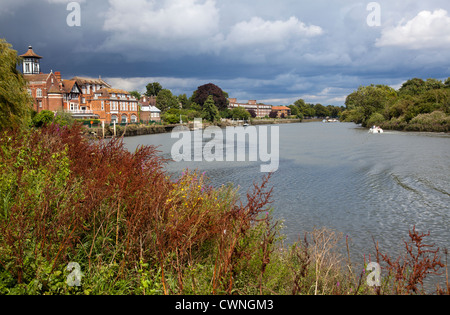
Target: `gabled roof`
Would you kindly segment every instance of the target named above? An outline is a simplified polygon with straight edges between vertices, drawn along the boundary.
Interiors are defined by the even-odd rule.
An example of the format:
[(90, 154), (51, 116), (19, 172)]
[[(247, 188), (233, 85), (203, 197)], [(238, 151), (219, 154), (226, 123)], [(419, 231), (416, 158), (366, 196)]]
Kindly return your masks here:
[(115, 94), (124, 94), (128, 95), (131, 94), (127, 91), (121, 89), (105, 88), (102, 89), (99, 91), (103, 90), (110, 94), (114, 93)]
[(63, 92), (68, 94), (71, 93), (75, 85), (77, 88), (81, 93), (81, 91), (76, 81), (74, 80), (62, 80), (63, 86)]
[(24, 77), (28, 82), (39, 82), (46, 81), (48, 78), (50, 74), (25, 74)]
[(111, 86), (103, 80), (100, 77), (96, 79), (92, 78), (82, 77), (75, 77), (71, 79), (74, 80), (80, 85), (88, 84), (92, 84), (103, 85), (109, 88), (111, 88)]
[(62, 94), (60, 89), (59, 89), (57, 85), (53, 84), (52, 85), (48, 90), (48, 94)]
[(29, 45), (29, 47), (28, 51), (24, 54), (19, 57), (31, 57), (39, 59), (40, 59), (44, 58), (40, 56), (35, 53), (34, 52), (31, 45), (30, 47)]

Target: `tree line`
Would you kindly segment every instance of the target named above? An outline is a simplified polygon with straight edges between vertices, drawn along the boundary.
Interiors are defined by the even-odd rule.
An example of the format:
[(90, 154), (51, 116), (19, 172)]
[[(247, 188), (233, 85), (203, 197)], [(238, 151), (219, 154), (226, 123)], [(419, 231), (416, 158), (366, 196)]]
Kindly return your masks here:
[[(211, 83), (200, 86), (193, 93), (189, 98), (186, 94), (177, 95), (173, 95), (169, 89), (164, 89), (159, 82), (153, 82), (146, 85), (146, 91), (143, 95), (150, 97), (156, 97), (156, 105), (162, 112), (162, 116), (163, 120), (169, 123), (176, 123), (180, 121), (187, 121), (199, 117), (212, 122), (218, 121), (222, 118), (232, 119), (247, 120), (258, 117), (254, 110), (247, 110), (241, 107), (229, 109), (228, 94), (219, 87)], [(329, 117), (338, 118), (345, 108), (342, 106), (338, 106), (306, 103), (303, 99), (299, 99), (293, 104), (288, 106), (291, 110), (291, 118), (322, 118)], [(278, 118), (278, 112), (273, 111), (265, 118)], [(139, 99), (142, 96), (138, 91), (131, 91), (130, 93)], [(281, 117), (285, 119), (290, 117)]]
[(227, 108), (229, 103), (228, 99), (229, 95), (218, 86), (212, 83), (209, 83), (198, 87), (189, 98), (186, 94), (175, 95), (168, 89), (163, 88), (159, 82), (151, 82), (146, 87), (146, 92), (142, 95), (136, 91), (129, 92), (136, 97), (140, 99), (143, 95), (156, 98), (156, 107), (162, 111), (162, 118), (165, 122), (174, 124), (180, 122), (180, 120), (184, 122), (191, 121), (195, 118), (201, 118), (208, 121), (217, 122), (223, 118), (248, 120), (252, 117), (252, 113), (242, 108), (231, 109)]
[(288, 106), (291, 110), (291, 115), (302, 119), (305, 118), (324, 118), (329, 117), (334, 118), (338, 118), (341, 114), (345, 108), (343, 106), (339, 106), (329, 105), (325, 106), (321, 104), (315, 104), (307, 103), (302, 99), (298, 99), (293, 105)]
[(379, 85), (361, 86), (355, 91), (348, 96), (345, 103), (346, 107), (341, 116), (341, 120), (360, 124), (364, 127), (376, 125), (386, 129), (391, 129), (413, 131), (429, 131), (448, 132), (450, 129), (450, 77), (444, 82), (440, 80), (431, 78), (426, 80), (418, 78), (413, 78), (403, 83), (400, 89), (396, 90), (386, 85)]

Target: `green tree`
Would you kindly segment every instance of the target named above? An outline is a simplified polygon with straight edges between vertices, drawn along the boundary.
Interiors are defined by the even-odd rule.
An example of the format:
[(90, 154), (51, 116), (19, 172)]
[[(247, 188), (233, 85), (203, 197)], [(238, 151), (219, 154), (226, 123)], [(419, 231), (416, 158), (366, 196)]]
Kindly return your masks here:
[(220, 121), (220, 115), (219, 111), (214, 102), (214, 98), (211, 94), (204, 103), (202, 112), (203, 114), (203, 119), (213, 122)]
[(425, 82), (425, 89), (428, 90), (437, 90), (445, 87), (444, 83), (442, 83), (442, 81), (436, 79), (430, 78)]
[(131, 96), (133, 96), (138, 100), (140, 100), (141, 96), (141, 94), (137, 91), (131, 91), (129, 92)]
[(294, 116), (298, 117), (299, 113), (300, 115), (300, 111), (299, 107), (298, 107), (294, 105), (289, 105), (289, 107), (291, 110), (291, 115)]
[(448, 78), (447, 79), (444, 84), (446, 88), (450, 88), (450, 77)]
[(405, 95), (417, 95), (421, 93), (425, 90), (425, 81), (419, 78), (412, 78), (414, 79), (407, 80), (402, 86), (399, 90), (398, 93), (400, 96)]
[(358, 88), (359, 89), (349, 95), (346, 100), (346, 105), (348, 110), (352, 111), (352, 115), (345, 115), (345, 117), (355, 117), (355, 113), (358, 119), (358, 123), (360, 123), (364, 126), (367, 126), (367, 122), (372, 115), (377, 112), (383, 112), (385, 109), (389, 101), (391, 101), (397, 97), (396, 91), (390, 87), (385, 85), (372, 85), (368, 86), (362, 86)]
[(231, 110), (232, 117), (233, 119), (244, 120), (249, 120), (251, 116), (249, 112), (245, 109), (242, 107), (236, 107)]
[(330, 114), (327, 108), (321, 104), (316, 104), (314, 107), (315, 112), (317, 117), (325, 117), (330, 116)]
[(178, 101), (183, 109), (190, 109), (191, 105), (191, 103), (189, 99), (187, 98), (186, 94), (182, 94), (178, 96)]
[(32, 99), (29, 95), (26, 89), (27, 84), (22, 74), (17, 70), (17, 66), (21, 64), (21, 58), (17, 56), (17, 51), (13, 50), (11, 45), (3, 39), (0, 39), (0, 122), (0, 129), (16, 126), (25, 127), (29, 125), (32, 108)]
[(55, 118), (55, 114), (51, 111), (47, 110), (42, 110), (42, 111), (38, 113), (34, 116), (32, 120), (33, 126), (37, 127), (38, 128), (45, 126), (51, 123), (52, 123)]
[(171, 91), (167, 89), (163, 89), (161, 90), (160, 90), (156, 98), (156, 107), (162, 111), (160, 112), (165, 112), (168, 110), (172, 108), (179, 109), (180, 106), (177, 97), (173, 95)]
[(146, 91), (145, 95), (149, 97), (152, 96), (158, 96), (159, 92), (163, 89), (160, 83), (156, 82), (152, 82), (154, 83), (149, 83), (146, 87)]

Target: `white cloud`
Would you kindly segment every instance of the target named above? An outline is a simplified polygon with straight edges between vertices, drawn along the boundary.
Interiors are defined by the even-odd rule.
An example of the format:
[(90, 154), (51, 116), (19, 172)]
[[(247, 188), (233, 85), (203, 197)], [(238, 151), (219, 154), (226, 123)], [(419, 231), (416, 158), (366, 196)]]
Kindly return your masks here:
[(257, 17), (253, 17), (250, 21), (246, 21), (235, 24), (227, 36), (225, 43), (232, 46), (252, 46), (263, 45), (266, 47), (275, 47), (280, 50), (284, 50), (287, 44), (289, 44), (296, 40), (322, 35), (323, 31), (320, 27), (313, 25), (309, 27), (295, 17), (291, 17), (285, 21), (280, 20), (274, 21), (267, 21)]
[[(304, 47), (305, 40), (323, 34), (322, 28), (314, 25), (307, 25), (294, 16), (287, 19), (265, 20), (259, 17), (254, 17), (247, 21), (241, 21), (225, 27), (221, 24), (221, 18), (223, 14), (217, 6), (215, 0), (135, 0), (131, 1), (109, 0), (110, 7), (104, 16), (103, 30), (107, 31), (110, 35), (99, 49), (122, 53), (127, 52), (126, 58), (137, 59), (150, 55), (155, 59), (157, 55), (165, 57), (170, 56), (196, 55), (205, 53), (218, 55), (223, 53), (224, 57), (235, 56), (249, 63), (257, 63), (266, 62), (268, 54), (276, 52), (286, 53), (296, 47)], [(239, 49), (246, 49), (244, 55)]]
[(450, 46), (450, 18), (447, 11), (442, 9), (432, 11), (422, 11), (415, 17), (408, 21), (402, 21), (395, 27), (383, 29), (381, 38), (377, 39), (376, 46), (380, 47), (387, 46), (397, 46), (415, 50), (422, 49), (445, 48)]
[(194, 48), (194, 44), (207, 47), (208, 42), (218, 31), (218, 24), (219, 14), (214, 0), (169, 0), (161, 1), (133, 0), (129, 1), (109, 0), (110, 7), (106, 13), (103, 29), (111, 34), (102, 48), (108, 48), (114, 51), (127, 51), (145, 50), (172, 51), (178, 49), (183, 49), (187, 51)]

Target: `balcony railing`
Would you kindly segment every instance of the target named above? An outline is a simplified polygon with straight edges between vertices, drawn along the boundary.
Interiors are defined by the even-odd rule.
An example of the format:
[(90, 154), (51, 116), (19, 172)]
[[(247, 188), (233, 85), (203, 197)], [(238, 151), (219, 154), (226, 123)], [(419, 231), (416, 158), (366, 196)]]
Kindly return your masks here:
[(93, 114), (93, 111), (91, 110), (69, 110), (68, 112), (72, 114)]

